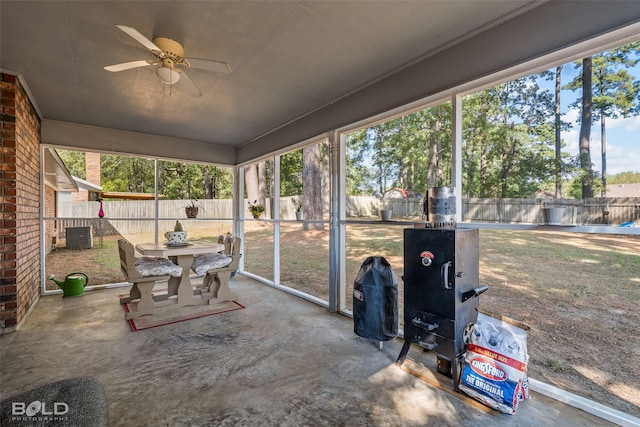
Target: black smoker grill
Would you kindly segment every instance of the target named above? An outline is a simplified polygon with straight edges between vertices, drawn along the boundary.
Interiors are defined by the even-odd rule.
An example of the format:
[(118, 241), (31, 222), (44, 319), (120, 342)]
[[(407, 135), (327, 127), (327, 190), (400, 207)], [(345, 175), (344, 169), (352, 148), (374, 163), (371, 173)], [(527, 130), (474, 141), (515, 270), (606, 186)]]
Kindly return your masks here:
[[(487, 290), (487, 286), (479, 287), (479, 233), (477, 229), (459, 229), (455, 227), (455, 216), (451, 217), (450, 213), (440, 214), (432, 212), (434, 206), (439, 211), (451, 209), (451, 201), (438, 199), (438, 190), (444, 190), (445, 195), (452, 198), (452, 190), (445, 188), (429, 189), (428, 212), (430, 221), (425, 228), (404, 229), (404, 344), (397, 361), (398, 365), (403, 363), (412, 344), (434, 351), (437, 356), (437, 371), (452, 378), (455, 391), (459, 380), (461, 356), (465, 349), (465, 329), (477, 320), (478, 295)], [(435, 197), (435, 205), (431, 199)]]

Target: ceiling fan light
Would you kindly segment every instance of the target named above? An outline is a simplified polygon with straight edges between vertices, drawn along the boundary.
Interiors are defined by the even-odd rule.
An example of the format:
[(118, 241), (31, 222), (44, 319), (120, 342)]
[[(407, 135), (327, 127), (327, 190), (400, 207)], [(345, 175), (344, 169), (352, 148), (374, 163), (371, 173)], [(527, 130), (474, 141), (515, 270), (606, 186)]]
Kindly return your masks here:
[(156, 73), (163, 83), (171, 85), (177, 83), (180, 79), (180, 74), (174, 69), (162, 66), (156, 69)]

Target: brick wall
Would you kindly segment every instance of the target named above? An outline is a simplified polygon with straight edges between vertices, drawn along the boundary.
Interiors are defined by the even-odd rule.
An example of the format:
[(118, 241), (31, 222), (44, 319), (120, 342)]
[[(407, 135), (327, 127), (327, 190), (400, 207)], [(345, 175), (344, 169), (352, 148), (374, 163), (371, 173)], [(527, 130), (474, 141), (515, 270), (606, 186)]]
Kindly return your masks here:
[[(57, 192), (51, 186), (44, 186), (44, 217), (55, 217), (57, 213)], [(53, 220), (46, 220), (44, 226), (43, 236), (45, 244), (45, 255), (49, 254), (53, 248), (56, 242), (57, 230), (57, 221)]]
[(40, 121), (26, 94), (15, 77), (8, 74), (0, 74), (1, 105), (2, 111), (0, 118), (2, 129), (0, 148), (0, 209), (2, 225), (0, 232), (0, 264), (2, 268), (0, 279), (0, 318), (6, 327), (16, 327), (40, 296), (40, 237), (41, 233), (39, 217), (40, 187)]
[(91, 183), (97, 185), (101, 185), (101, 157), (100, 153), (86, 152), (85, 155), (85, 162), (86, 180)]

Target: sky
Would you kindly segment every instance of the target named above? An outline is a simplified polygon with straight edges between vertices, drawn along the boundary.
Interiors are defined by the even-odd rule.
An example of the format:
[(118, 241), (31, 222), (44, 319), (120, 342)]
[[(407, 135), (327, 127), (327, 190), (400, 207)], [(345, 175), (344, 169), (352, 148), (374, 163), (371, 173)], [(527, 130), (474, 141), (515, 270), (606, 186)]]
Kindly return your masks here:
[[(606, 146), (607, 176), (629, 171), (640, 172), (640, 116), (623, 119), (617, 119), (607, 118), (605, 122), (606, 126)], [(579, 149), (579, 110), (572, 110), (565, 116), (565, 120), (574, 123), (574, 127), (569, 132), (563, 132), (561, 136), (565, 144), (565, 151), (577, 156)], [(590, 150), (591, 158), (595, 170), (602, 172), (601, 151), (600, 123), (599, 121), (592, 126)]]

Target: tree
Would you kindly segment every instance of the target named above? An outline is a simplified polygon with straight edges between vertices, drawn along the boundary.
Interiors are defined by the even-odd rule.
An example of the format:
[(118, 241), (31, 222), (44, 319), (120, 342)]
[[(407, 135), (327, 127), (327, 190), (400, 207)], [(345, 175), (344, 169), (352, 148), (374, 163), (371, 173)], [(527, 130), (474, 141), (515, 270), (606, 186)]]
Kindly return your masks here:
[(551, 179), (555, 171), (552, 151), (553, 139), (553, 95), (547, 90), (542, 90), (536, 80), (547, 75), (536, 74), (517, 79), (482, 91), (466, 98), (463, 107), (463, 136), (465, 143), (463, 154), (463, 164), (465, 168), (464, 187), (469, 197), (527, 197)]
[(331, 195), (330, 160), (330, 152), (331, 148), (328, 140), (321, 141), (319, 144), (321, 159), (320, 168), (322, 176), (321, 181), (321, 192), (323, 199), (323, 205), (330, 205), (331, 201), (330, 197)]
[[(303, 160), (303, 194), (302, 211), (305, 218), (309, 220), (323, 220), (321, 181), (320, 160), (320, 148), (318, 143), (310, 146), (303, 148), (302, 152)], [(303, 225), (303, 230), (324, 230), (324, 224), (321, 222), (305, 222)]]
[(255, 202), (259, 204), (258, 201), (260, 194), (259, 195), (258, 173), (256, 164), (250, 164), (244, 168), (246, 193), (247, 200), (251, 203)]
[(204, 179), (205, 194), (204, 198), (209, 199), (231, 198), (233, 193), (232, 187), (233, 183), (233, 179), (231, 174), (231, 170), (208, 165), (202, 167)]
[(302, 150), (296, 150), (285, 154), (280, 157), (280, 174), (281, 178), (280, 183), (280, 195), (283, 197), (298, 196), (302, 194)]
[(629, 53), (640, 50), (640, 42), (613, 49), (593, 57), (593, 82), (594, 88), (593, 107), (600, 119), (601, 135), (602, 175), (603, 195), (606, 190), (607, 181), (606, 158), (606, 151), (607, 147), (605, 117), (615, 118), (622, 117), (627, 117), (638, 107), (633, 103), (639, 92), (638, 82), (634, 82), (633, 78), (626, 69), (619, 69), (619, 67), (631, 68), (636, 66), (638, 59), (631, 59)]
[[(258, 170), (258, 203), (261, 205), (266, 206), (267, 192), (268, 185), (267, 174), (266, 164), (265, 161), (262, 161), (257, 164)], [(272, 205), (270, 211), (273, 216), (273, 207)]]
[(427, 186), (441, 185), (450, 169), (451, 161), (451, 103), (444, 103), (397, 118), (371, 128), (351, 133), (347, 140), (348, 153), (347, 160), (347, 189), (350, 194), (382, 194), (390, 188), (399, 187), (425, 193)]
[(561, 151), (561, 104), (560, 100), (561, 96), (561, 73), (563, 66), (561, 65), (556, 67), (555, 80), (555, 104), (554, 108), (555, 120), (555, 197), (557, 198), (561, 197), (562, 187), (562, 165), (561, 160), (562, 156)]
[(372, 183), (374, 173), (368, 165), (366, 160), (370, 147), (369, 140), (367, 137), (368, 129), (363, 129), (350, 133), (347, 137), (347, 153), (346, 188), (347, 194), (354, 195), (371, 195), (375, 190)]
[(71, 175), (82, 179), (86, 179), (85, 160), (85, 153), (80, 151), (76, 151), (57, 149), (56, 151), (59, 156), (65, 165), (65, 166)]
[(593, 182), (589, 181), (593, 176), (589, 147), (590, 129), (594, 119), (600, 119), (602, 168), (601, 175), (603, 194), (606, 190), (607, 180), (607, 161), (606, 118), (628, 117), (638, 112), (640, 103), (640, 82), (634, 79), (626, 69), (634, 67), (638, 64), (638, 55), (640, 51), (640, 42), (634, 42), (593, 56), (576, 63), (576, 67), (582, 66), (582, 73), (566, 86), (573, 90), (582, 90), (582, 97), (573, 106), (581, 105), (580, 155), (583, 181), (583, 197), (593, 197)]
[(397, 131), (390, 137), (391, 151), (399, 165), (396, 169), (398, 173), (397, 182), (399, 186), (423, 193), (430, 187), (443, 185), (450, 175), (451, 157), (451, 104), (447, 102), (415, 112), (397, 119)]
[(155, 175), (154, 161), (136, 157), (113, 155), (101, 155), (101, 185), (104, 191), (125, 192), (154, 193), (154, 173)]
[(635, 172), (627, 171), (611, 176), (609, 180), (610, 184), (621, 184), (640, 183), (640, 172)]

